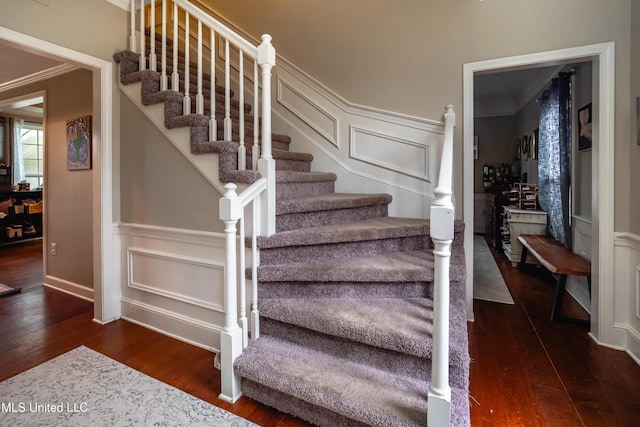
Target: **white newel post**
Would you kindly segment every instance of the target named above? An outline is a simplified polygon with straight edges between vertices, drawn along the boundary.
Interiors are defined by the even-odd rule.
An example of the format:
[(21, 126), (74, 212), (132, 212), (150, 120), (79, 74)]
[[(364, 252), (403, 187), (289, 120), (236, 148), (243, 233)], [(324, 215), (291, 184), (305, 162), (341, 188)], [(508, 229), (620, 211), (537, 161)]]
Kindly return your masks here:
[(448, 105), (445, 115), (445, 129), (438, 183), (438, 187), (434, 190), (435, 198), (430, 211), (430, 235), (434, 244), (434, 304), (433, 327), (432, 370), (428, 393), (428, 426), (449, 426), (451, 411), (451, 389), (449, 383), (449, 346), (450, 280), (449, 272), (450, 268), (451, 248), (454, 237), (454, 208), (452, 200), (453, 150), (453, 129), (455, 125), (455, 116), (453, 105)]
[(261, 228), (263, 233), (268, 236), (275, 233), (275, 161), (272, 156), (271, 137), (271, 69), (275, 66), (276, 60), (276, 53), (274, 48), (271, 43), (271, 36), (266, 34), (262, 36), (262, 43), (258, 46), (257, 59), (262, 71), (262, 150), (260, 159), (258, 162), (258, 170), (263, 177), (267, 178), (267, 189), (262, 196), (262, 213), (263, 223)]
[(449, 383), (449, 311), (450, 301), (449, 276), (450, 250), (453, 239), (454, 211), (452, 207), (444, 206), (431, 206), (431, 236), (434, 243), (434, 303), (432, 365), (432, 374), (428, 394), (428, 426), (450, 426), (450, 415), (451, 389)]
[(220, 335), (221, 392), (219, 398), (225, 401), (233, 403), (241, 396), (240, 378), (234, 371), (233, 365), (237, 357), (241, 355), (243, 349), (242, 332), (238, 325), (238, 303), (236, 250), (236, 225), (242, 214), (241, 203), (236, 192), (236, 184), (225, 184), (226, 193), (220, 200), (219, 210), (220, 219), (224, 221), (225, 227), (226, 255), (224, 287), (225, 315), (225, 326)]

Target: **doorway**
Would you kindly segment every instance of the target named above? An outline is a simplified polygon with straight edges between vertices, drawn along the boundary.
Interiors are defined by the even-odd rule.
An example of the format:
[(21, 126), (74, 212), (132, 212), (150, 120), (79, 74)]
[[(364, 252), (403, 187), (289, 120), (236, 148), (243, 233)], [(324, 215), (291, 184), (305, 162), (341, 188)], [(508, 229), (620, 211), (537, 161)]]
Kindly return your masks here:
[(463, 71), (464, 136), (463, 151), (464, 177), (463, 181), (464, 195), (465, 246), (467, 275), (467, 312), (469, 320), (473, 320), (473, 241), (474, 221), (473, 206), (474, 160), (473, 156), (474, 140), (474, 76), (479, 73), (506, 71), (541, 66), (579, 62), (592, 62), (594, 72), (593, 89), (593, 160), (592, 166), (594, 179), (592, 187), (593, 212), (592, 237), (592, 263), (595, 273), (592, 278), (591, 323), (591, 337), (602, 343), (613, 343), (613, 293), (611, 287), (599, 286), (600, 283), (613, 283), (613, 207), (614, 179), (613, 175), (614, 95), (614, 43), (602, 44), (465, 64)]
[(93, 167), (95, 172), (92, 179), (92, 203), (95, 214), (95, 224), (92, 237), (94, 250), (93, 265), (93, 283), (94, 321), (98, 323), (107, 323), (120, 317), (120, 272), (118, 259), (113, 228), (113, 183), (114, 179), (113, 160), (114, 143), (113, 138), (113, 66), (111, 62), (63, 47), (47, 41), (14, 31), (0, 26), (0, 40), (3, 44), (49, 58), (55, 58), (78, 67), (91, 70), (93, 77), (93, 148), (94, 158)]

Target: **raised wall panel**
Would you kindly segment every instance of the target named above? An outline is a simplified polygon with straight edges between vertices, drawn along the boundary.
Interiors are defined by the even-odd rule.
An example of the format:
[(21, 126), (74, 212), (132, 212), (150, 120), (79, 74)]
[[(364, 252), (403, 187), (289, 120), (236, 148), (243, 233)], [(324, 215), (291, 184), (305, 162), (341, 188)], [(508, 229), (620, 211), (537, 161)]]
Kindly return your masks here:
[(388, 169), (422, 180), (431, 182), (430, 169), (430, 146), (407, 140), (371, 130), (350, 126), (350, 157), (354, 159)]
[(223, 312), (223, 307), (217, 302), (223, 300), (224, 294), (221, 286), (206, 286), (207, 283), (224, 283), (224, 265), (200, 259), (163, 252), (133, 247), (128, 249), (128, 267), (129, 274), (128, 287), (152, 293), (190, 304)]
[(277, 78), (277, 99), (278, 103), (287, 109), (330, 143), (339, 148), (340, 144), (338, 135), (339, 123), (338, 119), (332, 115), (320, 105), (304, 95), (282, 79)]

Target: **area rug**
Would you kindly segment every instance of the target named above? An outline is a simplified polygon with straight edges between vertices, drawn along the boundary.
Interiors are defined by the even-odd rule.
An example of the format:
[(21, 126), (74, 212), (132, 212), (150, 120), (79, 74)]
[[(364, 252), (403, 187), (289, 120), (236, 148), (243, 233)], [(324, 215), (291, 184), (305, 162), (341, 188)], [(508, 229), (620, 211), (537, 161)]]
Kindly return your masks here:
[(0, 296), (10, 295), (11, 294), (16, 293), (21, 291), (21, 288), (14, 288), (10, 286), (0, 283)]
[(473, 280), (473, 297), (477, 299), (508, 304), (515, 304), (492, 254), (483, 236), (474, 235), (474, 257)]
[(132, 425), (149, 426), (205, 426), (240, 427), (257, 425), (144, 374), (92, 350), (82, 346), (0, 383), (0, 426), (128, 426)]

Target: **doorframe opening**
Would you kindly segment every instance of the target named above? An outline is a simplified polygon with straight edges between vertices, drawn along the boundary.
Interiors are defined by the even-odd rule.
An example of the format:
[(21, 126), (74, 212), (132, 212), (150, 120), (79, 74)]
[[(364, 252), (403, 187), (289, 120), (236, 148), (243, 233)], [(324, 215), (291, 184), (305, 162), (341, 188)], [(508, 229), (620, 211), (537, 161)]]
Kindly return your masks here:
[(614, 152), (615, 128), (615, 42), (599, 44), (469, 63), (463, 64), (463, 204), (465, 228), (466, 295), (468, 320), (473, 320), (473, 282), (474, 178), (473, 174), (474, 96), (474, 75), (478, 73), (504, 71), (575, 62), (592, 62), (594, 76), (592, 89), (593, 95), (593, 133), (594, 137), (592, 166), (594, 181), (592, 188), (592, 269), (594, 273), (592, 279), (591, 322), (590, 336), (599, 344), (614, 345), (614, 295), (612, 286), (600, 286), (600, 284), (614, 283)]
[(113, 183), (114, 179), (113, 166), (113, 66), (111, 62), (92, 56), (0, 26), (0, 39), (14, 47), (43, 56), (61, 60), (92, 71), (93, 75), (93, 160), (92, 203), (94, 215), (93, 238), (94, 255), (93, 260), (93, 282), (94, 322), (103, 324), (119, 318), (121, 313), (119, 279), (119, 263), (115, 253), (115, 238), (113, 228)]

